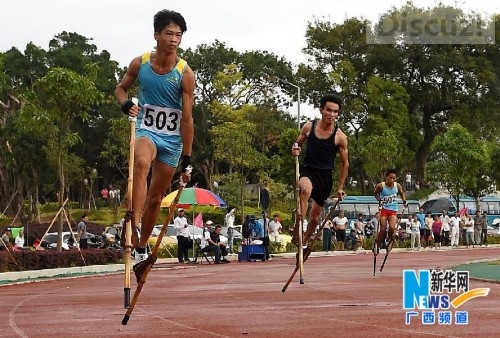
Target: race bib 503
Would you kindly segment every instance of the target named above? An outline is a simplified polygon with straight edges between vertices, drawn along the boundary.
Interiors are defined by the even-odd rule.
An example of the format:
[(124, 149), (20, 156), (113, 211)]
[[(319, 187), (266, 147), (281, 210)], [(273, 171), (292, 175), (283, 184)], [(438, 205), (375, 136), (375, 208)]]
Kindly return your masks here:
[(180, 135), (180, 122), (182, 114), (180, 110), (155, 106), (153, 105), (146, 104), (142, 108), (143, 110), (143, 114), (141, 123), (140, 128), (145, 129), (152, 131), (156, 133), (168, 135)]

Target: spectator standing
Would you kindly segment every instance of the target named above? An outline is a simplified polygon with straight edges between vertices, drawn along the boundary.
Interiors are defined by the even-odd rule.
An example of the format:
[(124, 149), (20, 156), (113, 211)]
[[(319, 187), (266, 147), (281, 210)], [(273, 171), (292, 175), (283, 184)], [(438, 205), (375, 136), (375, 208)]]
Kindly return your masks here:
[(416, 219), (418, 220), (419, 224), (420, 239), (420, 243), (419, 247), (423, 247), (425, 243), (426, 230), (425, 221), (425, 216), (423, 208), (419, 208), (419, 211), (416, 215)]
[(425, 247), (430, 247), (430, 239), (432, 232), (433, 219), (432, 214), (431, 212), (427, 212), (425, 220), (426, 229), (425, 242)]
[(406, 186), (406, 190), (409, 191), (413, 190), (412, 189), (412, 177), (411, 173), (408, 172), (405, 177)]
[(434, 248), (436, 249), (441, 248), (442, 236), (442, 224), (441, 220), (439, 216), (435, 215), (433, 219), (432, 230), (433, 235), (434, 239)]
[(101, 196), (105, 204), (107, 205), (109, 204), (108, 201), (108, 196), (109, 192), (107, 188), (105, 186), (101, 191)]
[(465, 241), (467, 249), (472, 243), (473, 248), (475, 244), (474, 239), (474, 220), (470, 214), (466, 213), (465, 214), (465, 221), (464, 221), (466, 232), (466, 233)]
[(442, 240), (443, 245), (449, 246), (450, 232), (451, 228), (450, 227), (450, 222), (449, 217), (447, 213), (447, 210), (442, 210), (442, 214), (440, 217), (440, 221), (441, 219), (443, 229), (442, 230), (443, 237)]
[(322, 235), (323, 243), (323, 250), (326, 252), (331, 252), (332, 250), (332, 231), (333, 223), (328, 218), (325, 223), (323, 229)]
[(336, 236), (337, 242), (338, 242), (340, 246), (339, 250), (342, 251), (344, 250), (344, 244), (346, 237), (346, 226), (348, 222), (348, 218), (344, 216), (344, 212), (345, 211), (341, 210), (338, 215), (333, 220), (334, 228)]
[(411, 244), (411, 250), (412, 252), (415, 248), (415, 241), (417, 244), (417, 249), (419, 252), (421, 248), (420, 239), (420, 228), (421, 224), (417, 218), (414, 214), (410, 214), (412, 215), (409, 215), (409, 225), (411, 232), (411, 238), (410, 236)]
[(25, 243), (24, 234), (24, 230), (22, 229), (20, 229), (18, 234), (16, 238), (15, 239), (15, 248), (20, 250), (23, 249)]
[(355, 227), (356, 233), (358, 237), (359, 243), (362, 245), (358, 246), (362, 249), (363, 249), (364, 235), (364, 231), (365, 225), (363, 221), (363, 214), (359, 212), (358, 217), (355, 223)]
[(234, 254), (233, 246), (234, 244), (234, 230), (235, 212), (235, 208), (230, 208), (229, 212), (226, 214), (225, 219), (225, 226), (227, 227), (228, 241), (228, 248), (229, 254)]
[(174, 228), (176, 231), (176, 236), (178, 243), (177, 251), (179, 263), (191, 263), (188, 256), (189, 244), (189, 226), (188, 221), (184, 214), (185, 210), (182, 208), (178, 208), (178, 214), (174, 221)]
[(121, 192), (119, 188), (116, 188), (114, 192), (115, 193), (115, 197), (118, 207), (121, 203)]
[(379, 221), (379, 212), (377, 211), (372, 219), (371, 219), (369, 223), (369, 227), (372, 232), (373, 235), (376, 239), (378, 229)]
[(10, 242), (11, 230), (11, 228), (9, 227), (7, 228), (6, 228), (1, 238), (2, 239), (0, 242), (0, 251), (4, 251), (9, 249), (13, 247), (12, 246)]
[(487, 215), (487, 211), (484, 211), (482, 216), (483, 220), (481, 235), (481, 240), (480, 244), (482, 245), (483, 243), (486, 247), (488, 245), (487, 240), (488, 236), (487, 235), (488, 222)]
[(455, 216), (455, 214), (452, 214), (450, 218), (451, 235), (450, 238), (452, 248), (454, 247), (458, 247), (459, 245), (460, 231), (460, 218)]
[(481, 243), (481, 236), (483, 225), (485, 221), (485, 220), (481, 215), (479, 210), (477, 210), (475, 214), (474, 221), (474, 241), (476, 245), (480, 245)]
[(87, 228), (88, 216), (85, 214), (83, 214), (81, 220), (78, 225), (77, 228), (77, 234), (79, 242), (79, 248), (82, 249), (88, 249)]
[(282, 226), (278, 219), (278, 215), (276, 214), (274, 215), (273, 216), (273, 220), (269, 222), (269, 236), (271, 241), (276, 242), (281, 242), (281, 238), (280, 235), (282, 231)]

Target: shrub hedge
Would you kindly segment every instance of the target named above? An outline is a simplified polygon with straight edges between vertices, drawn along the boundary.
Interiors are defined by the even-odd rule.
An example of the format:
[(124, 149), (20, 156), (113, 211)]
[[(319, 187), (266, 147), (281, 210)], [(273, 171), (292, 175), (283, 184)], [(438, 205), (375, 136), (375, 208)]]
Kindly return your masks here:
[(4, 251), (0, 251), (0, 272), (17, 271), (35, 270), (72, 267), (78, 266), (95, 265), (115, 264), (120, 262), (123, 258), (123, 254), (122, 250), (106, 249), (93, 249), (91, 250), (82, 250), (81, 253), (77, 250), (73, 250), (58, 252), (55, 250), (27, 250), (10, 252)]

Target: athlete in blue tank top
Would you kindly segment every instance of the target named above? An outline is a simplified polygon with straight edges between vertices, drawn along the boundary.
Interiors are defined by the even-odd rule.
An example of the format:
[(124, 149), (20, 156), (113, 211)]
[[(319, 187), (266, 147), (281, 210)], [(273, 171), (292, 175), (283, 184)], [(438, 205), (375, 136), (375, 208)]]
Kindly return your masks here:
[(386, 244), (386, 250), (389, 252), (392, 248), (392, 242), (397, 222), (397, 215), (398, 211), (397, 196), (399, 195), (403, 202), (403, 207), (407, 208), (405, 193), (402, 186), (396, 182), (397, 178), (397, 174), (395, 170), (388, 170), (385, 175), (385, 181), (377, 184), (374, 194), (375, 198), (379, 201), (380, 213), (380, 217), (379, 230), (376, 239), (376, 244), (373, 248), (374, 254), (378, 254), (379, 249), (385, 236), (386, 228), (388, 222), (389, 226), (388, 240)]
[[(144, 54), (133, 59), (125, 75), (115, 90), (115, 97), (121, 105), (122, 112), (132, 118), (137, 117), (133, 175), (133, 192), (128, 191), (129, 210), (125, 218), (132, 221), (134, 228), (141, 222), (140, 240), (135, 230), (132, 234), (133, 244), (136, 250), (136, 263), (147, 258), (146, 245), (160, 211), (160, 204), (164, 194), (171, 183), (181, 155), (183, 155), (181, 177), (182, 182), (188, 182), (191, 176), (188, 169), (191, 163), (191, 157), (194, 131), (192, 113), (195, 80), (194, 73), (184, 60), (179, 58), (177, 50), (187, 29), (185, 20), (180, 13), (164, 9), (154, 15), (154, 38), (156, 42), (155, 52)], [(139, 83), (138, 106), (129, 99), (128, 91), (137, 79)], [(147, 177), (152, 165), (152, 175), (149, 190), (147, 190)], [(139, 281), (141, 272), (134, 269)]]

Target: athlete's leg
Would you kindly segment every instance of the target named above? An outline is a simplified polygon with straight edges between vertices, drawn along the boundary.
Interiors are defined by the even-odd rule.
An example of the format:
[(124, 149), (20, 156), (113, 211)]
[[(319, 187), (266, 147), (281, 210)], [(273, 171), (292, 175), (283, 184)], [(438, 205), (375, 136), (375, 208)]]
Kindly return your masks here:
[(319, 222), (319, 220), (323, 207), (319, 206), (313, 199), (309, 215), (309, 218), (306, 232), (305, 233), (303, 239), (303, 243), (307, 243), (308, 239), (312, 236)]
[(140, 237), (139, 247), (145, 247), (147, 243), (153, 228), (158, 218), (160, 211), (160, 207), (163, 196), (167, 189), (170, 185), (175, 172), (175, 168), (164, 163), (156, 159), (153, 164), (152, 176), (149, 190), (147, 195), (146, 206), (142, 219), (141, 239)]
[(397, 223), (398, 220), (396, 215), (390, 215), (388, 218), (389, 228), (388, 235), (389, 239), (393, 239), (394, 234)]
[(386, 231), (387, 221), (387, 216), (384, 215), (383, 217), (381, 214), (380, 219), (379, 226), (379, 230), (377, 234), (376, 241), (380, 249), (380, 246), (381, 244), (384, 239)]
[(388, 216), (389, 229), (388, 232), (388, 237), (386, 245), (386, 249), (388, 252), (392, 250), (392, 245), (394, 238), (395, 229), (397, 224), (398, 218), (397, 220), (397, 215), (392, 215)]
[(156, 147), (150, 140), (145, 137), (140, 137), (136, 139), (135, 146), (134, 157), (135, 161), (134, 166), (133, 189), (132, 200), (132, 208), (134, 215), (134, 226), (139, 227), (141, 216), (144, 206), (147, 193), (147, 178), (151, 164), (156, 156)]
[[(304, 220), (307, 211), (308, 203), (312, 190), (312, 184), (309, 178), (305, 177), (301, 177), (299, 181), (299, 187), (300, 191), (299, 195), (300, 205), (300, 209), (298, 211)], [(294, 225), (292, 236), (292, 243), (298, 246), (299, 239), (298, 234), (298, 230), (303, 231), (303, 229), (298, 229), (301, 227)], [(303, 237), (303, 244), (305, 241)]]
[(300, 193), (300, 213), (304, 219), (307, 212), (308, 204), (312, 191), (312, 183), (308, 177), (301, 177), (299, 181)]

